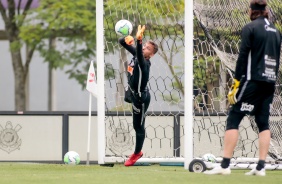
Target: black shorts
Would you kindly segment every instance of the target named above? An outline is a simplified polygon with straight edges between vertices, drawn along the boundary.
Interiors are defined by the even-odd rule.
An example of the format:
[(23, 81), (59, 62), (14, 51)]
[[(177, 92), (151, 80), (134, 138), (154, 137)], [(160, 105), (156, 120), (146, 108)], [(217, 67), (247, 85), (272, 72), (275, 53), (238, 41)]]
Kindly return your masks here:
[(275, 84), (262, 81), (244, 81), (246, 82), (241, 82), (239, 88), (237, 95), (236, 94), (237, 99), (237, 103), (233, 105), (232, 110), (236, 112), (253, 115), (264, 115), (269, 116), (270, 112), (270, 104), (272, 103), (274, 95), (275, 88)]

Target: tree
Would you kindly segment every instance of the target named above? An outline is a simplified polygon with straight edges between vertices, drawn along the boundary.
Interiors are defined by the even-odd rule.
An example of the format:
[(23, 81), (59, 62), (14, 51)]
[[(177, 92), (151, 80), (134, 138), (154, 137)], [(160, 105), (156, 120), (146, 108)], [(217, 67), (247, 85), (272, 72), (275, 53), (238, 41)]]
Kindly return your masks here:
[[(59, 1), (55, 0), (48, 0), (40, 1), (39, 7), (35, 9), (31, 9), (31, 5), (35, 0), (29, 0), (23, 1), (24, 5), (24, 9), (20, 11), (21, 0), (16, 1), (12, 0), (7, 0), (7, 10), (4, 6), (4, 0), (2, 0), (0, 4), (0, 10), (5, 26), (7, 37), (9, 42), (15, 81), (15, 111), (26, 111), (26, 85), (30, 62), (31, 62), (34, 51), (38, 50), (47, 62), (50, 62), (53, 68), (63, 67), (68, 64), (72, 66), (74, 70), (69, 70), (68, 73), (71, 78), (76, 78), (83, 86), (85, 81), (86, 77), (81, 71), (78, 66), (83, 61), (92, 58), (95, 54), (95, 1), (89, 0), (82, 0), (78, 1), (74, 0), (63, 0)], [(66, 45), (68, 45), (68, 49), (56, 48), (50, 48), (47, 40), (54, 39), (58, 42), (62, 42)], [(27, 57), (23, 60), (21, 50), (25, 44), (27, 51)], [(86, 62), (84, 62), (84, 70), (88, 67)]]
[[(19, 36), (20, 28), (23, 24), (24, 19), (25, 20), (27, 13), (30, 8), (32, 0), (28, 0), (23, 10), (21, 11), (19, 5), (18, 8), (13, 0), (7, 0), (7, 10), (1, 0), (0, 5), (0, 10), (5, 26), (7, 36), (10, 46), (13, 70), (14, 70), (15, 84), (15, 104), (16, 110), (25, 110), (26, 98), (26, 93), (25, 95), (26, 87), (26, 80), (28, 73), (29, 65), (35, 49), (35, 47), (27, 47), (27, 56), (24, 62), (22, 57), (21, 50), (22, 46), (20, 37)], [(21, 16), (21, 19), (17, 19), (18, 16)]]
[[(59, 1), (53, 0), (46, 0), (41, 2), (40, 6), (36, 10), (30, 11), (30, 17), (26, 20), (26, 24), (21, 28), (21, 38), (30, 45), (37, 44), (37, 49), (41, 54), (44, 59), (48, 62), (50, 62), (53, 68), (62, 68), (66, 65), (71, 65), (73, 68), (67, 71), (70, 78), (75, 78), (84, 88), (86, 77), (84, 72), (88, 69), (89, 62), (84, 61), (88, 61), (95, 56), (96, 44), (96, 29), (95, 12), (96, 8), (95, 1), (91, 0), (82, 0), (78, 1), (74, 0), (63, 0)], [(56, 42), (63, 44), (66, 48), (53, 48), (49, 49), (49, 44), (45, 41), (46, 38), (56, 39)], [(35, 19), (38, 23), (34, 24)], [(35, 33), (32, 35), (29, 33), (31, 32)]]
[[(38, 0), (7, 0), (9, 9), (5, 9), (2, 3), (0, 3), (0, 11), (4, 21), (8, 40), (9, 40), (15, 79), (15, 110), (20, 111), (28, 110), (26, 107), (26, 82), (30, 63), (34, 52), (39, 51), (44, 60), (50, 64), (51, 68), (62, 68), (67, 65), (70, 65), (72, 69), (66, 71), (70, 78), (75, 78), (82, 87), (85, 87), (86, 75), (89, 62), (84, 62), (90, 60), (95, 56), (96, 40), (96, 33), (95, 12), (96, 6), (94, 0), (45, 0), (41, 0), (38, 8), (32, 10), (30, 5)], [(159, 35), (163, 37), (171, 36), (172, 32), (167, 30), (161, 31), (165, 25), (161, 25), (155, 33), (153, 26), (157, 24), (154, 22), (146, 22), (146, 17), (151, 15), (145, 14), (141, 16), (138, 15), (142, 9), (150, 9), (161, 19), (162, 17), (167, 20), (176, 18), (184, 13), (184, 0), (171, 0), (171, 4), (167, 7), (167, 4), (160, 3), (150, 0), (147, 1), (156, 5), (152, 7), (146, 3), (138, 3), (141, 1), (135, 0), (129, 1), (105, 0), (105, 15), (112, 10), (118, 11), (119, 17), (108, 16), (108, 21), (105, 17), (105, 22), (109, 21), (108, 28), (113, 30), (114, 23), (124, 15), (132, 17), (137, 26), (140, 22), (148, 24), (148, 32), (151, 37)], [(105, 39), (117, 41), (117, 36), (112, 37), (115, 33), (105, 32)], [(62, 43), (67, 49), (56, 47), (50, 47), (49, 41), (52, 43)], [(22, 59), (21, 50), (25, 45), (27, 49), (27, 58)], [(20, 11), (16, 2), (26, 2), (24, 9)], [(111, 66), (106, 64), (107, 74), (113, 75), (114, 74), (111, 70)], [(131, 3), (138, 4), (137, 9), (133, 11)], [(113, 52), (113, 47), (108, 49)], [(166, 61), (168, 64), (172, 61)]]

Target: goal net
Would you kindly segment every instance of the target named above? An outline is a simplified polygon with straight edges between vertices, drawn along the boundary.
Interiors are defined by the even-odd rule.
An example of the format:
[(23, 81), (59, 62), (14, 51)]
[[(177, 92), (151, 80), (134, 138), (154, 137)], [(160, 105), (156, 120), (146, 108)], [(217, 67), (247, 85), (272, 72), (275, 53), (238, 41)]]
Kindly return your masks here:
[[(105, 158), (105, 163), (124, 162), (127, 157), (134, 152), (135, 144), (135, 133), (132, 123), (132, 114), (131, 105), (123, 101), (125, 88), (127, 84), (126, 75), (127, 62), (133, 57), (119, 45), (117, 35), (114, 30), (115, 23), (121, 19), (128, 19), (133, 25), (133, 37), (136, 33), (136, 29), (139, 24), (146, 25), (144, 41), (151, 39), (159, 45), (159, 51), (151, 60), (151, 72), (148, 85), (151, 96), (151, 102), (147, 113), (145, 126), (146, 134), (143, 150), (144, 156), (140, 159), (140, 163), (153, 162), (164, 162), (183, 163), (184, 147), (183, 143), (184, 131), (184, 71), (184, 53), (185, 39), (184, 30), (184, 0), (130, 0), (126, 1), (118, 0), (106, 0), (104, 4), (104, 40), (105, 102)], [(193, 87), (193, 119), (193, 158), (200, 158), (207, 153), (211, 153), (218, 158), (222, 155), (224, 133), (229, 106), (226, 96), (231, 85), (239, 49), (241, 28), (250, 21), (247, 15), (249, 0), (194, 0), (194, 7), (193, 72), (194, 76)], [(271, 109), (270, 125), (271, 135), (271, 146), (269, 150), (269, 160), (276, 162), (281, 160), (282, 153), (281, 96), (281, 73), (276, 84), (275, 96)], [(240, 135), (237, 146), (234, 152), (234, 159), (249, 158), (253, 163), (258, 156), (258, 131), (252, 116), (244, 118), (240, 126)], [(271, 16), (270, 20), (282, 31), (281, 22), (281, 3), (277, 0), (268, 0)]]
[[(194, 0), (194, 83), (194, 108), (195, 112), (194, 131), (194, 142), (195, 156), (201, 157), (204, 153), (211, 153), (218, 157), (222, 156), (223, 140), (225, 126), (229, 105), (226, 96), (231, 85), (241, 42), (240, 37), (242, 27), (250, 21), (248, 14), (249, 6), (249, 0)], [(269, 160), (276, 162), (282, 160), (282, 127), (281, 104), (282, 100), (281, 95), (281, 85), (282, 81), (281, 72), (281, 64), (280, 67), (280, 73), (276, 85), (275, 95), (271, 109), (270, 121), (269, 119), (271, 134), (271, 145), (269, 151)], [(253, 117), (249, 116), (243, 119), (239, 129), (240, 135), (237, 146), (234, 152), (234, 159), (241, 158), (258, 158), (258, 130)], [(268, 6), (270, 14), (270, 19), (277, 27), (281, 31), (282, 6), (280, 0), (268, 0)]]
[(136, 139), (132, 121), (132, 109), (131, 104), (124, 102), (124, 93), (127, 83), (126, 71), (128, 62), (133, 57), (130, 53), (120, 46), (118, 42), (119, 37), (115, 32), (114, 26), (116, 22), (122, 19), (129, 20), (133, 26), (133, 30), (131, 35), (135, 37), (137, 28), (139, 24), (146, 25), (146, 29), (143, 41), (152, 40), (158, 44), (159, 48), (158, 52), (154, 57), (150, 59), (151, 63), (150, 76), (148, 85), (151, 96), (151, 101), (147, 112), (145, 125), (146, 133), (143, 149), (143, 156), (139, 161), (140, 163), (155, 162), (169, 162), (173, 159), (174, 162), (183, 155), (180, 146), (183, 136), (183, 122), (181, 122), (184, 112), (184, 89), (183, 85), (184, 77), (184, 0), (130, 0), (126, 1), (122, 0), (108, 0), (104, 2), (104, 40), (105, 92), (105, 140), (106, 144), (105, 149), (105, 163), (124, 162), (134, 151)]

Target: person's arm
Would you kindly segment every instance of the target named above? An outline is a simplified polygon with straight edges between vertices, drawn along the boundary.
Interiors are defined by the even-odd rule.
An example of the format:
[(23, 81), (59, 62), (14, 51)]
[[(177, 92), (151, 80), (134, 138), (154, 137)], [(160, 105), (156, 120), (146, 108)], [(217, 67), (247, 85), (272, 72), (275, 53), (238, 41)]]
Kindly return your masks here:
[(241, 79), (242, 75), (246, 74), (248, 60), (249, 54), (251, 47), (251, 28), (247, 26), (246, 26), (242, 29), (241, 42), (240, 49), (238, 59), (236, 64), (235, 75), (235, 80), (236, 78), (239, 82)]
[(145, 60), (143, 55), (142, 46), (142, 40), (137, 40), (136, 50), (137, 56), (137, 60), (139, 64), (141, 67), (145, 65)]
[(240, 83), (240, 81), (242, 77), (242, 75), (246, 74), (248, 60), (249, 52), (251, 48), (251, 32), (250, 28), (245, 26), (242, 30), (241, 40), (240, 51), (236, 65), (235, 73), (235, 77), (233, 80), (233, 82), (229, 92), (227, 96), (228, 98), (229, 103), (232, 104), (232, 105), (237, 103), (237, 93), (239, 89)]
[[(119, 43), (128, 51), (134, 56), (136, 56), (136, 51), (135, 47), (131, 46), (134, 44), (131, 45), (130, 45), (127, 43), (126, 43), (125, 39), (130, 37), (127, 37), (129, 36), (125, 37), (119, 38)], [(133, 42), (134, 43), (134, 39)]]
[(142, 69), (143, 66), (145, 66), (145, 62), (142, 49), (142, 44), (143, 34), (145, 30), (145, 26), (144, 24), (142, 28), (140, 24), (138, 27), (138, 30), (136, 34), (137, 43), (136, 48), (137, 54), (137, 58), (138, 62)]

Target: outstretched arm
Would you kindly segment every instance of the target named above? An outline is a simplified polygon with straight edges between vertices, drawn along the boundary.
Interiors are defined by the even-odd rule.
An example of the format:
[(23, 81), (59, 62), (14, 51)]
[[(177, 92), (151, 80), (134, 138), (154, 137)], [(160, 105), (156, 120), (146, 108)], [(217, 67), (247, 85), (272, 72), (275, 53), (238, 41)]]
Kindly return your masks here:
[(138, 30), (136, 34), (137, 44), (136, 48), (137, 52), (137, 59), (139, 63), (139, 64), (141, 67), (145, 65), (145, 62), (142, 49), (142, 44), (143, 34), (145, 30), (145, 25), (143, 25), (142, 29), (140, 24), (138, 27)]
[(129, 36), (125, 37), (119, 38), (119, 43), (128, 51), (134, 56), (136, 55), (136, 51), (135, 47), (132, 46), (134, 42), (134, 40), (132, 36)]
[(145, 65), (145, 60), (143, 55), (142, 46), (142, 40), (137, 40), (136, 50), (137, 54), (137, 60), (138, 62), (141, 67)]

